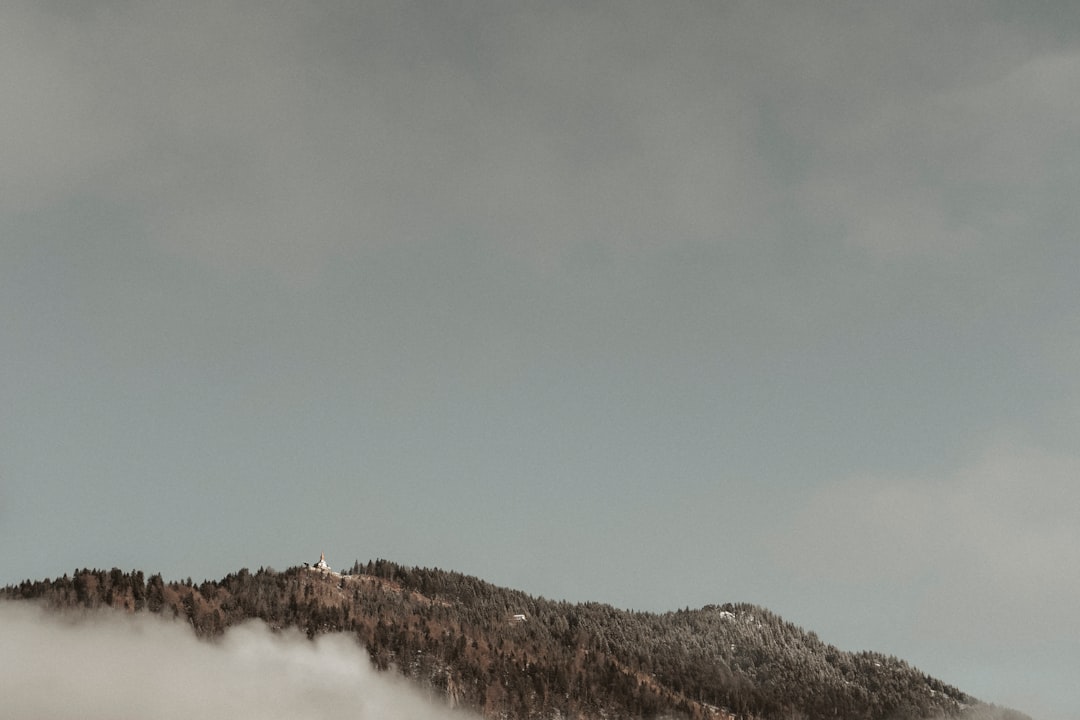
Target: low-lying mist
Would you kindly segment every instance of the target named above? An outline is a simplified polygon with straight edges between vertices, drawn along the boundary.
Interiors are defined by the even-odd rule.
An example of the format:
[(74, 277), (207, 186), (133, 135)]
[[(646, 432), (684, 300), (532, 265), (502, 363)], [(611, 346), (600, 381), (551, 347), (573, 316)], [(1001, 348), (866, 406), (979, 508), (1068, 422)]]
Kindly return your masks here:
[(349, 635), (327, 635), (311, 641), (297, 631), (272, 632), (260, 621), (233, 627), (218, 641), (200, 641), (186, 624), (147, 614), (129, 615), (108, 611), (84, 613), (52, 613), (33, 605), (0, 603), (0, 706), (4, 717), (35, 720), (140, 718), (190, 720), (303, 719), (328, 718), (358, 720), (441, 720), (471, 716), (445, 707), (396, 674), (376, 671), (363, 648)]

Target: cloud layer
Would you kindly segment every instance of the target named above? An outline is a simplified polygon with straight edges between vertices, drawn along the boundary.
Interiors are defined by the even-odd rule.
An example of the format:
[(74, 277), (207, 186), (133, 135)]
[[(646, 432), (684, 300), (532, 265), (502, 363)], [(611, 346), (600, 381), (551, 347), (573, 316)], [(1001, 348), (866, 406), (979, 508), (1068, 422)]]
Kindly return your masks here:
[(442, 720), (467, 717), (422, 696), (397, 675), (374, 671), (364, 650), (349, 636), (322, 636), (312, 643), (295, 631), (271, 633), (263, 624), (254, 622), (233, 628), (218, 642), (199, 641), (187, 626), (148, 615), (127, 616), (111, 612), (69, 615), (46, 614), (34, 606), (0, 603), (0, 675), (4, 684), (4, 711), (9, 717), (43, 720), (77, 717), (90, 720), (118, 718), (264, 720), (311, 718), (339, 718), (411, 720)]

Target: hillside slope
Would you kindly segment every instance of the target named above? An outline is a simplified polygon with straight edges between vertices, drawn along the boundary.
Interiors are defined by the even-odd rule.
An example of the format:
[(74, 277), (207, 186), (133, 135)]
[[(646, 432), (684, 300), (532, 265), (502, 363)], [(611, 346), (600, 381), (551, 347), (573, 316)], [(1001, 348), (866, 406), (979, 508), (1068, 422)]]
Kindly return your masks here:
[(155, 612), (185, 619), (199, 635), (213, 638), (235, 623), (257, 617), (275, 628), (295, 626), (312, 635), (341, 631), (352, 633), (364, 644), (377, 668), (397, 671), (445, 695), (449, 704), (475, 709), (492, 718), (647, 718), (670, 716), (693, 718), (789, 718), (865, 720), (964, 716), (1026, 720), (1022, 714), (989, 706), (895, 658), (869, 652), (845, 653), (762, 608), (746, 604), (728, 604), (659, 614), (624, 611), (599, 603), (570, 604), (537, 598), (454, 572), (406, 567), (381, 560), (355, 565), (348, 574), (336, 574), (309, 568), (242, 570), (215, 582), (166, 582), (158, 575), (82, 569), (56, 580), (28, 581), (0, 590), (0, 598), (38, 600), (53, 608), (107, 607), (134, 612)]

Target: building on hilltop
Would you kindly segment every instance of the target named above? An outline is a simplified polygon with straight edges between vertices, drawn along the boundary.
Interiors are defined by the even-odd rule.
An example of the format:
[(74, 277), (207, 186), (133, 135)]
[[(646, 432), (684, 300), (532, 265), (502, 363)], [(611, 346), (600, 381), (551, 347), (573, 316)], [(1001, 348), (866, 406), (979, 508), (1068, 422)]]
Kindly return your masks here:
[(330, 566), (326, 563), (324, 553), (320, 553), (320, 560), (316, 564), (312, 565), (305, 563), (304, 566), (311, 569), (329, 573), (333, 572)]

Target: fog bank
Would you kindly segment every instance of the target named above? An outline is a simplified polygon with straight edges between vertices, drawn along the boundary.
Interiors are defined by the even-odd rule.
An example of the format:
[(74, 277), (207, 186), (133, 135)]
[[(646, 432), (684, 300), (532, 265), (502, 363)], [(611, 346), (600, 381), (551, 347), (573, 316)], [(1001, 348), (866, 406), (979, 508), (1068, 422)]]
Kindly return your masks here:
[(348, 634), (330, 635), (311, 641), (296, 631), (273, 633), (260, 621), (231, 628), (220, 642), (200, 641), (184, 623), (145, 614), (127, 615), (118, 613), (52, 614), (32, 605), (0, 603), (0, 673), (5, 717), (37, 720), (119, 718), (260, 720), (322, 718), (433, 720), (466, 715), (432, 703), (400, 676), (376, 672), (363, 649)]

